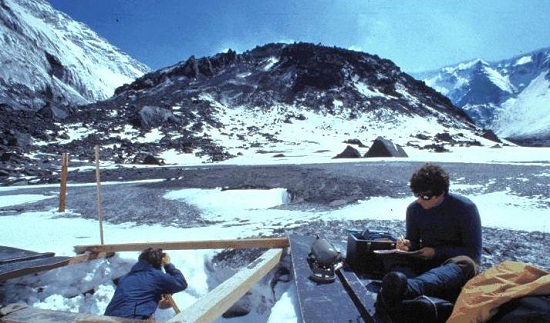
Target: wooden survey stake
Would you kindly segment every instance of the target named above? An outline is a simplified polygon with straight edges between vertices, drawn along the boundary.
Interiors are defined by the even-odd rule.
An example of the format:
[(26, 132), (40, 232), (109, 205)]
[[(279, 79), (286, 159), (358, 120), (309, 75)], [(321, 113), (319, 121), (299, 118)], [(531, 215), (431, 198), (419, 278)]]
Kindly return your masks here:
[(68, 163), (69, 157), (68, 153), (64, 153), (62, 154), (61, 175), (60, 197), (59, 203), (59, 207), (58, 212), (65, 212), (66, 193), (66, 189), (68, 173)]
[(100, 237), (101, 245), (104, 245), (103, 228), (102, 222), (102, 218), (101, 187), (100, 175), (99, 166), (99, 146), (96, 145), (95, 148), (96, 170), (97, 192), (98, 214), (99, 223), (100, 227)]

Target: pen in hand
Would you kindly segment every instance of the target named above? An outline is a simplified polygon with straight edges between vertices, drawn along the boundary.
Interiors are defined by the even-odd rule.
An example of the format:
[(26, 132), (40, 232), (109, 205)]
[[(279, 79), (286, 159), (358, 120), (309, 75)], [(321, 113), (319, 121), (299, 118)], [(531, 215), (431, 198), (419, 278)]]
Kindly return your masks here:
[(408, 251), (409, 247), (408, 245), (408, 241), (405, 239), (403, 235), (401, 235), (398, 239), (397, 241), (396, 248), (402, 250)]

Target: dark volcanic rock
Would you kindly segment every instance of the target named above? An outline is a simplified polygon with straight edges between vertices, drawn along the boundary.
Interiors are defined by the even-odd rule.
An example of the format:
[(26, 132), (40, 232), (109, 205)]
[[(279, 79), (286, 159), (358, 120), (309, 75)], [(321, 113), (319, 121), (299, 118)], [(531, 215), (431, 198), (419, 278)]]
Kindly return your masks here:
[[(100, 160), (124, 164), (129, 164), (142, 160), (138, 155), (158, 156), (165, 151), (172, 150), (178, 153), (191, 154), (208, 162), (222, 161), (235, 157), (224, 145), (224, 138), (242, 141), (242, 147), (260, 148), (267, 142), (279, 143), (286, 139), (278, 136), (285, 125), (306, 121), (304, 110), (329, 119), (334, 117), (351, 120), (367, 114), (377, 122), (388, 122), (388, 116), (435, 117), (443, 126), (471, 131), (476, 129), (464, 112), (453, 106), (448, 99), (402, 71), (392, 61), (365, 53), (305, 43), (289, 44), (266, 44), (240, 54), (232, 51), (202, 58), (191, 57), (187, 61), (144, 75), (133, 82), (117, 89), (114, 96), (107, 100), (83, 106), (71, 107), (44, 104), (38, 113), (15, 109), (5, 104), (0, 106), (3, 118), (0, 122), (0, 131), (5, 134), (0, 147), (0, 153), (37, 154), (55, 156), (52, 164), (58, 164), (61, 153), (68, 151), (75, 160), (94, 161), (93, 147), (100, 146)], [(260, 120), (263, 114), (277, 108), (282, 117), (273, 123), (273, 128), (247, 124), (237, 118), (223, 118), (229, 109), (247, 109), (254, 112)], [(53, 57), (49, 57), (52, 75), (67, 76), (65, 69)], [(160, 139), (143, 140), (152, 128), (158, 133)], [(262, 136), (263, 143), (251, 138)], [(12, 164), (4, 169), (15, 169)], [(31, 161), (26, 167), (35, 167)], [(74, 136), (77, 127), (81, 131)]]
[(164, 163), (162, 160), (156, 157), (149, 155), (145, 156), (145, 157), (143, 161), (143, 164), (152, 165), (163, 165)]

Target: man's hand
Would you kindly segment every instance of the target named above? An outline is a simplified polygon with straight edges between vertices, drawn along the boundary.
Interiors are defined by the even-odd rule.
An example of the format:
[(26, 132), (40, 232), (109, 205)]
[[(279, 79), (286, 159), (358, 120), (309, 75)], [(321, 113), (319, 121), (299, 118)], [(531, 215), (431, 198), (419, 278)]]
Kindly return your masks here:
[(397, 238), (396, 248), (404, 251), (409, 251), (411, 244), (410, 240), (403, 238), (403, 236), (398, 239)]
[(418, 257), (419, 257), (423, 259), (432, 259), (435, 255), (435, 249), (430, 247), (426, 247), (419, 249), (419, 252)]
[(162, 295), (162, 297), (158, 304), (158, 307), (161, 309), (167, 309), (172, 307), (172, 305), (169, 299), (164, 295)]
[(170, 264), (170, 260), (171, 261), (170, 257), (167, 253), (163, 253), (162, 262), (163, 267), (165, 265)]

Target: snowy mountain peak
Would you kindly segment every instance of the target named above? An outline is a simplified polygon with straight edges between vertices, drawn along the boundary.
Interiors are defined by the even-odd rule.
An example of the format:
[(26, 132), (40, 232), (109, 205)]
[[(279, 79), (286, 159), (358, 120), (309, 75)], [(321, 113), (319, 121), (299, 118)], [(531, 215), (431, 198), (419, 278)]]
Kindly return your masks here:
[(443, 68), (440, 72), (432, 74), (432, 76), (424, 79), (426, 83), (451, 99), (452, 102), (459, 106), (478, 104), (485, 102), (497, 102), (507, 97), (516, 91), (515, 87), (510, 82), (506, 76), (501, 74), (488, 63), (482, 60), (479, 59), (468, 62), (459, 64), (455, 66), (450, 66)]
[(112, 95), (116, 87), (129, 82), (149, 71), (148, 67), (138, 62), (120, 51), (83, 24), (73, 20), (66, 15), (53, 9), (46, 0), (0, 0), (0, 44), (2, 48), (0, 52), (0, 64), (2, 71), (0, 78), (0, 104), (5, 104), (16, 109), (38, 110), (47, 106), (61, 107), (78, 104), (84, 104), (106, 99)]
[(462, 63), (461, 63), (455, 66), (449, 66), (442, 69), (446, 71), (447, 72), (455, 72), (469, 70), (481, 69), (485, 67), (489, 66), (489, 63), (481, 59), (475, 59), (470, 61)]
[(519, 143), (534, 145), (550, 145), (550, 122), (547, 117), (548, 113), (548, 97), (550, 93), (550, 87), (547, 83), (550, 79), (550, 49), (542, 49), (531, 53), (496, 62), (489, 63), (480, 59), (445, 67), (438, 71), (422, 73), (417, 76), (439, 92), (445, 95), (456, 105), (460, 107), (474, 119), (478, 125), (494, 130), (498, 135), (507, 137)]

